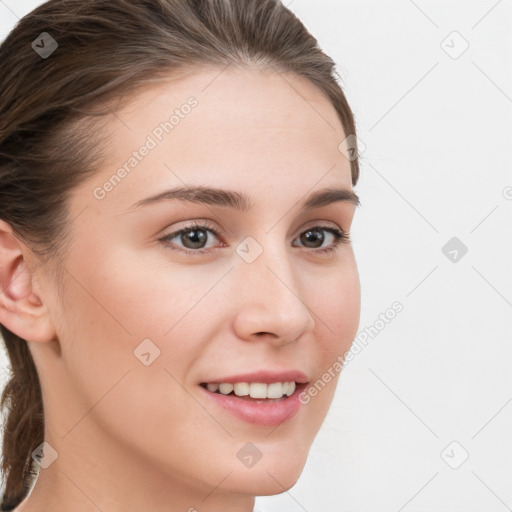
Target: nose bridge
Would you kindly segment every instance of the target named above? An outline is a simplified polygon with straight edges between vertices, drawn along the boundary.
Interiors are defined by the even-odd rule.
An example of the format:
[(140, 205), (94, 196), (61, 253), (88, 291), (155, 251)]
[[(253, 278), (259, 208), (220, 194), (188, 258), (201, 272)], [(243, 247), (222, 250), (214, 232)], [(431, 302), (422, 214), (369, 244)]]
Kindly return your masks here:
[(237, 252), (240, 257), (235, 269), (239, 289), (238, 304), (238, 312), (241, 316), (243, 325), (242, 330), (248, 335), (264, 332), (274, 334), (281, 338), (297, 338), (305, 331), (312, 328), (314, 323), (313, 318), (305, 302), (301, 289), (297, 284), (297, 274), (293, 268), (293, 262), (286, 244), (280, 242), (279, 236), (263, 235), (260, 241), (248, 236), (237, 248)]

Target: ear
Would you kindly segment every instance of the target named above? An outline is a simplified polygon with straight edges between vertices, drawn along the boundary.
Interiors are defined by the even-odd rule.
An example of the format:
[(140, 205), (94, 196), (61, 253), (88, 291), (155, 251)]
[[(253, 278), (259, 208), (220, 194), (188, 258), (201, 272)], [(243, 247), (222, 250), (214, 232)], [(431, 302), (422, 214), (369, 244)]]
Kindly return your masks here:
[(30, 268), (27, 258), (32, 254), (27, 245), (20, 241), (13, 231), (9, 224), (0, 219), (0, 323), (12, 332), (26, 341), (43, 342), (54, 339), (56, 333), (40, 290), (36, 289), (37, 284), (34, 278), (34, 268)]

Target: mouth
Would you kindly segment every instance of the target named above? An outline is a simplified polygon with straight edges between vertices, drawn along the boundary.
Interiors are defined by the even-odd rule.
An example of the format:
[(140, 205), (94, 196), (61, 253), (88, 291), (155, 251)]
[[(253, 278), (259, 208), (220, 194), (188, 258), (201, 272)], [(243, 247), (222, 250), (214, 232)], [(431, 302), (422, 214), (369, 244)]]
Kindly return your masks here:
[(205, 395), (223, 414), (227, 412), (232, 416), (254, 425), (265, 426), (276, 426), (292, 419), (300, 409), (302, 404), (299, 399), (299, 394), (307, 387), (307, 382), (299, 383), (295, 381), (283, 381), (277, 382), (263, 383), (259, 382), (211, 383), (204, 382), (199, 385)]

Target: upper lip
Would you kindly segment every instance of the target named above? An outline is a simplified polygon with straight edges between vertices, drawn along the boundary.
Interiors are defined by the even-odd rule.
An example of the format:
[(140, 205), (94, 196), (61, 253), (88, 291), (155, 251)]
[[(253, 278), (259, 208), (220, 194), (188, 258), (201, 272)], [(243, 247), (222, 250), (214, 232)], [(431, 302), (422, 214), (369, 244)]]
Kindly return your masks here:
[(296, 370), (280, 371), (262, 370), (249, 373), (233, 375), (205, 381), (205, 383), (214, 383), (218, 384), (223, 383), (233, 383), (246, 382), (250, 383), (255, 382), (262, 383), (285, 382), (294, 381), (298, 383), (308, 383), (308, 378), (303, 372)]

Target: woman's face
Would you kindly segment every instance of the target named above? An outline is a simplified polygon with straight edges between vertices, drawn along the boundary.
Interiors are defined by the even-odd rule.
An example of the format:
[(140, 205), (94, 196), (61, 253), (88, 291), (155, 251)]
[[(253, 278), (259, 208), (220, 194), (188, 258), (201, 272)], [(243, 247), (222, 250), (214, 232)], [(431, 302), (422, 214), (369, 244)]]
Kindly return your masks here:
[[(346, 137), (331, 102), (309, 82), (290, 74), (252, 70), (208, 69), (145, 90), (109, 120), (104, 140), (111, 158), (93, 177), (75, 189), (70, 201), (71, 244), (65, 261), (63, 295), (47, 291), (46, 299), (59, 344), (30, 343), (42, 379), (47, 419), (47, 441), (59, 452), (58, 465), (81, 490), (75, 497), (103, 504), (101, 496), (118, 492), (119, 502), (151, 490), (153, 496), (192, 489), (211, 503), (224, 493), (263, 495), (285, 492), (298, 480), (311, 445), (328, 411), (339, 374), (339, 362), (357, 333), (360, 308), (360, 285), (351, 243), (336, 243), (335, 229), (349, 233), (356, 205), (346, 192), (306, 208), (304, 204), (318, 192), (330, 188), (352, 190), (350, 162), (337, 148)], [(330, 375), (304, 400), (298, 400), (298, 391), (283, 400), (244, 398), (208, 391), (205, 383), (307, 381), (306, 390), (330, 370)], [(280, 386), (251, 386), (253, 395), (263, 392), (280, 394)], [(215, 188), (216, 192), (192, 192), (196, 187)], [(171, 191), (179, 189), (185, 196), (181, 199)], [(201, 500), (188, 504), (201, 510)], [(235, 388), (242, 394), (247, 387), (242, 384)]]

